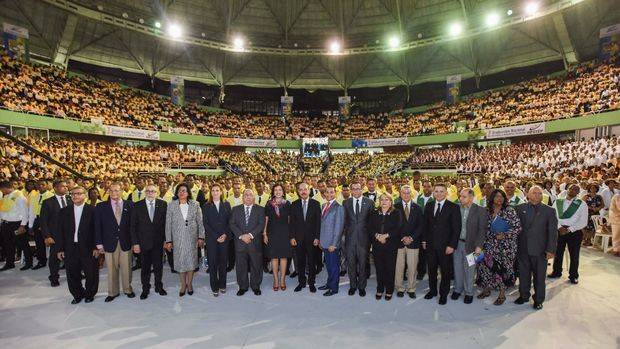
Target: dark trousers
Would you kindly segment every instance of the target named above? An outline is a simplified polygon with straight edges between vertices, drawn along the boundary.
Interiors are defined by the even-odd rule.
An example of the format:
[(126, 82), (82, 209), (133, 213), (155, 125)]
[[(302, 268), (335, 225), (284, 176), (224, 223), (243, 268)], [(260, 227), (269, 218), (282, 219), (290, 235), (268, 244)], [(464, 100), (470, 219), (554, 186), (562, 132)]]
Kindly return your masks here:
[(33, 224), (34, 239), (36, 247), (36, 251), (37, 263), (40, 265), (47, 265), (46, 247), (44, 242), (44, 238), (40, 226), (39, 221), (39, 217), (36, 217)]
[(222, 243), (218, 243), (215, 239), (210, 239), (207, 243), (207, 255), (209, 267), (209, 271), (210, 285), (213, 292), (216, 292), (220, 289), (226, 289), (227, 273), (228, 253), (229, 245), (228, 240)]
[(57, 256), (58, 250), (58, 245), (53, 243), (50, 247), (49, 263), (48, 264), (50, 272), (50, 274), (48, 278), (50, 281), (58, 281), (59, 277), (60, 261)]
[(235, 260), (236, 258), (236, 254), (234, 241), (230, 240), (228, 242), (228, 270), (232, 270), (235, 266), (236, 262)]
[[(155, 290), (163, 289), (162, 277), (163, 269), (163, 249), (159, 247), (148, 250), (141, 250), (140, 256), (141, 264), (141, 280), (143, 292), (148, 292), (151, 286), (150, 282), (151, 266), (153, 271)], [(156, 246), (163, 246), (163, 244), (156, 244)]]
[(347, 246), (346, 251), (347, 257), (347, 271), (350, 281), (350, 288), (362, 290), (366, 288), (367, 280), (367, 274), (366, 267), (368, 260), (368, 248), (365, 246), (356, 245), (354, 246)]
[(529, 300), (532, 280), (533, 277), (535, 294), (534, 301), (537, 303), (543, 303), (545, 299), (546, 288), (545, 284), (547, 267), (547, 260), (544, 254), (539, 256), (533, 256), (526, 254), (518, 254), (519, 278), (519, 290), (521, 298)]
[(438, 268), (441, 273), (441, 279), (439, 287), (439, 296), (447, 296), (450, 288), (451, 274), (451, 270), (450, 266), (451, 262), (450, 256), (445, 254), (445, 249), (436, 249), (432, 248), (430, 249), (426, 249), (426, 255), (428, 266), (429, 291), (433, 294), (437, 294), (437, 286)]
[(319, 246), (315, 246), (314, 248), (315, 264), (315, 275), (320, 273), (323, 267), (323, 262), (324, 260), (323, 255), (323, 251)]
[(339, 288), (340, 258), (340, 249), (336, 249), (334, 252), (330, 252), (325, 248), (324, 253), (328, 278), (326, 284), (329, 289), (333, 292), (338, 292)]
[(15, 245), (18, 251), (22, 251), (24, 258), (25, 266), (33, 266), (33, 253), (30, 247), (29, 242), (29, 235), (26, 231), (26, 233), (15, 235)]
[(426, 254), (426, 250), (425, 250), (421, 248), (419, 250), (418, 258), (419, 258), (417, 266), (417, 275), (419, 278), (423, 278), (426, 273), (427, 269)]
[(578, 279), (579, 277), (578, 269), (579, 265), (579, 256), (581, 244), (583, 237), (583, 232), (579, 230), (564, 235), (558, 236), (558, 240), (556, 254), (554, 258), (553, 269), (553, 274), (560, 276), (562, 273), (562, 266), (563, 258), (566, 247), (568, 247), (569, 257), (570, 255), (569, 278), (574, 279)]
[[(98, 290), (99, 276), (97, 260), (91, 255), (82, 255), (77, 254), (73, 255), (65, 255), (65, 262), (68, 288), (70, 292), (75, 299), (88, 298), (94, 298)], [(82, 285), (81, 277), (82, 271), (85, 276), (85, 286)], [(79, 250), (77, 242), (73, 246), (75, 251)]]
[[(6, 262), (5, 266), (14, 266), (15, 257), (16, 251), (16, 237), (15, 232), (19, 227), (21, 223), (20, 221), (12, 222), (7, 222), (3, 221), (0, 225), (0, 236), (2, 240), (2, 249), (6, 260), (4, 261)], [(21, 235), (27, 235), (26, 233)]]
[[(235, 266), (236, 272), (237, 282), (241, 290), (247, 290), (249, 286), (254, 290), (260, 290), (260, 286), (263, 278), (262, 257), (260, 247), (256, 247), (251, 244), (246, 244), (239, 240), (238, 244), (244, 244), (241, 246), (236, 248)], [(250, 277), (248, 281), (248, 263), (249, 265), (249, 269)]]
[(395, 271), (397, 255), (397, 250), (393, 250), (388, 248), (383, 247), (373, 246), (373, 254), (376, 271), (377, 283), (377, 293), (381, 293), (385, 292), (388, 294), (393, 294), (395, 282)]
[[(295, 249), (296, 258), (297, 263), (295, 269), (298, 274), (298, 280), (299, 284), (304, 285), (308, 284), (313, 286), (315, 283), (315, 278), (317, 269), (316, 264), (316, 248), (311, 242), (305, 241), (299, 241)], [(308, 274), (306, 277), (306, 270), (307, 269)]]

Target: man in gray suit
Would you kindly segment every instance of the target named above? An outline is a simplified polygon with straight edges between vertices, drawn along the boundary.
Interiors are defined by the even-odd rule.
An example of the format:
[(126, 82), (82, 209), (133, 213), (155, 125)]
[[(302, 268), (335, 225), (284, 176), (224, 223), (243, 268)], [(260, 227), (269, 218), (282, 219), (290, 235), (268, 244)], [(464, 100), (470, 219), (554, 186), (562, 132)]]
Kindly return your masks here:
[(326, 290), (323, 296), (331, 296), (338, 293), (339, 285), (340, 252), (341, 242), (344, 225), (344, 209), (335, 199), (335, 187), (329, 186), (325, 191), (325, 202), (322, 207), (321, 212), (321, 217), (320, 238), (319, 245), (324, 251), (328, 279), (325, 285), (318, 288), (320, 290)]
[(471, 304), (473, 299), (474, 291), (474, 284), (476, 265), (474, 264), (470, 266), (466, 256), (473, 253), (480, 254), (488, 231), (488, 213), (486, 209), (474, 203), (474, 191), (470, 188), (464, 188), (459, 194), (461, 217), (462, 222), (458, 245), (453, 257), (454, 273), (454, 286), (451, 298), (456, 301), (460, 296), (465, 291), (464, 304)]
[(374, 208), (374, 201), (366, 197), (362, 196), (362, 187), (360, 183), (353, 183), (350, 185), (351, 191), (351, 198), (347, 199), (343, 204), (345, 213), (345, 224), (344, 228), (345, 242), (345, 249), (347, 264), (347, 271), (350, 281), (350, 287), (348, 294), (351, 296), (355, 294), (355, 290), (359, 288), (359, 296), (364, 297), (366, 293), (365, 289), (367, 282), (366, 264), (368, 259), (369, 250), (368, 227), (368, 223), (370, 214)]
[(522, 232), (519, 236), (517, 255), (519, 270), (519, 287), (520, 297), (515, 300), (515, 304), (523, 304), (529, 302), (532, 277), (534, 278), (534, 310), (542, 309), (545, 296), (545, 285), (547, 265), (547, 260), (554, 257), (557, 244), (558, 220), (554, 209), (542, 203), (543, 192), (541, 187), (536, 185), (531, 187), (528, 193), (528, 203), (518, 205), (516, 209), (522, 226)]
[[(265, 215), (264, 208), (255, 204), (254, 192), (250, 189), (245, 189), (243, 193), (243, 204), (232, 208), (230, 222), (230, 229), (234, 237), (234, 241), (236, 254), (236, 271), (237, 281), (239, 288), (237, 295), (241, 296), (247, 292), (249, 285), (257, 296), (261, 294), (260, 286), (262, 279), (262, 235), (265, 224)], [(248, 284), (248, 259), (250, 263), (250, 279)]]

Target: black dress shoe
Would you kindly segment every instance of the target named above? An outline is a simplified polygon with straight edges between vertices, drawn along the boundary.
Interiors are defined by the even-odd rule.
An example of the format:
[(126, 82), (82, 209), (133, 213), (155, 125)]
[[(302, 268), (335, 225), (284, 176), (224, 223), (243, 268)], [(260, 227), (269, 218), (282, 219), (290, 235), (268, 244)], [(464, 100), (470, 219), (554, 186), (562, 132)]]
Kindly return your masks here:
[(471, 304), (473, 300), (473, 296), (468, 296), (467, 294), (464, 298), (464, 303), (467, 304)]
[(574, 278), (570, 278), (569, 280), (571, 284), (578, 284), (578, 279)]
[(298, 276), (298, 275), (297, 271), (295, 271), (291, 273), (290, 276), (292, 278), (294, 278)]
[(260, 296), (262, 294), (260, 289), (255, 289), (257, 290), (253, 290), (253, 292), (256, 296)]
[(37, 270), (45, 267), (47, 265), (45, 264), (38, 264), (34, 266), (33, 265), (32, 270)]
[(317, 289), (315, 286), (316, 285), (310, 285), (309, 287), (309, 291), (312, 293), (316, 293)]
[(401, 298), (404, 297), (404, 292), (400, 291), (398, 292), (397, 293), (397, 297)]
[(167, 294), (167, 293), (163, 288), (161, 289), (156, 290), (156, 294), (157, 293), (162, 296), (168, 295)]
[(94, 297), (89, 297), (85, 298), (85, 303), (92, 303), (94, 301)]
[(129, 298), (133, 298), (135, 297), (135, 293), (133, 292), (132, 292), (128, 294), (124, 294)]
[(534, 309), (537, 310), (541, 310), (543, 308), (543, 304), (541, 303), (537, 303), (535, 302), (533, 306)]
[(447, 296), (440, 296), (438, 303), (441, 305), (445, 305), (447, 302)]
[(81, 302), (82, 300), (82, 298), (76, 298), (72, 300), (71, 303), (71, 304), (75, 305)]
[(560, 278), (561, 276), (561, 274), (551, 273), (550, 275), (549, 273), (547, 277), (550, 278), (554, 279), (555, 278)]
[(6, 265), (1, 268), (0, 267), (0, 271), (4, 271), (12, 269), (16, 268), (15, 267), (14, 265), (8, 265), (4, 264)]
[(437, 294), (432, 292), (428, 292), (424, 297), (424, 299), (431, 299), (435, 297), (436, 295), (437, 297)]
[(346, 271), (345, 270), (341, 270), (343, 271), (340, 271), (339, 276), (342, 277), (345, 275), (346, 275)]
[(356, 290), (354, 289), (356, 288), (350, 288), (348, 291), (348, 295), (351, 296), (353, 296), (354, 295)]
[(240, 289), (236, 294), (238, 296), (243, 296), (247, 291), (247, 289), (243, 290), (244, 289)]
[(32, 269), (33, 265), (31, 264), (27, 265), (26, 265), (20, 268), (20, 271), (23, 271)]
[(528, 299), (526, 299), (522, 297), (517, 297), (519, 298), (515, 299), (514, 304), (520, 305), (524, 304), (528, 302)]
[(307, 286), (305, 285), (299, 284), (295, 287), (294, 292), (299, 292), (304, 288)]
[(452, 300), (458, 300), (461, 294), (456, 292), (452, 292), (451, 297)]
[(120, 295), (115, 295), (117, 296), (107, 296), (104, 301), (105, 302), (110, 302), (112, 301)]
[(359, 296), (361, 297), (365, 297), (366, 293), (365, 289), (360, 289), (359, 292)]
[(183, 292), (179, 292), (179, 297), (183, 297), (184, 296), (186, 292), (185, 291)]
[(325, 290), (327, 290), (330, 288), (326, 285), (324, 285), (319, 287), (318, 286), (318, 290), (323, 290), (321, 291)]
[(324, 296), (332, 296), (338, 293), (339, 292), (334, 292), (331, 290), (326, 291), (323, 295)]
[(378, 293), (375, 295), (375, 299), (377, 300), (381, 300), (383, 296), (383, 295), (382, 293)]
[(411, 299), (415, 299), (416, 297), (416, 293), (414, 292), (408, 292), (408, 294)]
[(194, 293), (193, 289), (191, 290), (189, 290), (187, 291), (188, 295), (192, 296)]
[(148, 298), (148, 296), (149, 292), (142, 292), (140, 296), (140, 299), (143, 300)]
[(58, 280), (53, 280), (51, 281), (50, 282), (50, 286), (53, 287), (58, 287), (60, 285)]

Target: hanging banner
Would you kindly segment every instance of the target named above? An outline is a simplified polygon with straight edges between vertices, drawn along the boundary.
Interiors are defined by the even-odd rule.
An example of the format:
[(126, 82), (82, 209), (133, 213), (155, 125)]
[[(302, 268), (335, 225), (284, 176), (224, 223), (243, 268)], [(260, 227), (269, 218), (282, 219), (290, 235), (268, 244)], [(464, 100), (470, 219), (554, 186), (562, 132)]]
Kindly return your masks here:
[(486, 130), (486, 139), (501, 138), (505, 138), (517, 136), (522, 136), (540, 134), (545, 133), (546, 125), (543, 121), (542, 123), (536, 123), (521, 125), (498, 128), (490, 129)]
[(277, 145), (277, 141), (269, 139), (249, 139), (231, 138), (221, 137), (219, 143), (220, 145), (233, 146), (250, 147), (254, 147), (275, 148)]
[(3, 38), (3, 50), (11, 57), (25, 62), (29, 62), (29, 31), (25, 28), (7, 23), (3, 23), (2, 40)]
[(345, 118), (349, 116), (350, 112), (351, 97), (349, 96), (341, 96), (338, 98), (339, 108), (339, 114), (340, 116)]
[(615, 25), (609, 26), (601, 29), (599, 33), (599, 58), (604, 61), (609, 59), (620, 55), (620, 23)]
[(177, 76), (173, 76), (170, 78), (171, 88), (171, 100), (173, 104), (178, 105), (183, 105), (184, 103), (184, 79), (181, 77)]
[(354, 148), (371, 147), (380, 147), (395, 146), (399, 146), (408, 145), (407, 137), (395, 137), (397, 138), (374, 139), (356, 139), (352, 140), (352, 145)]
[(158, 131), (138, 129), (129, 128), (113, 126), (103, 125), (104, 133), (105, 135), (110, 136), (121, 138), (129, 138), (151, 140), (159, 140), (160, 136)]
[(290, 116), (292, 112), (293, 100), (293, 96), (281, 96), (280, 101), (281, 106), (280, 110), (280, 114), (282, 117), (286, 117)]
[(457, 75), (447, 76), (446, 81), (446, 101), (449, 105), (457, 102), (459, 98), (460, 92), (461, 74)]

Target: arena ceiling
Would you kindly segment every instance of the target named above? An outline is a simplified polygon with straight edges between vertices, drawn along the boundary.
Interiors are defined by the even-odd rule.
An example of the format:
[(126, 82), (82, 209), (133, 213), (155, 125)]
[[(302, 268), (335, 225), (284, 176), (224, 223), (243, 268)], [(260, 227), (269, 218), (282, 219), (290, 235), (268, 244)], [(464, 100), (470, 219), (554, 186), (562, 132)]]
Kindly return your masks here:
[[(530, 17), (523, 11), (527, 1), (484, 0), (113, 0), (0, 0), (0, 20), (29, 28), (31, 55), (37, 59), (64, 65), (70, 60), (115, 67), (165, 79), (173, 75), (220, 86), (235, 84), (262, 87), (347, 89), (357, 87), (412, 85), (422, 82), (444, 80), (447, 75), (460, 74), (466, 78), (554, 60), (563, 60), (568, 63), (590, 59), (597, 55), (599, 28), (620, 22), (620, 14), (616, 0), (582, 0), (542, 1), (538, 12)], [(455, 38), (448, 33), (451, 23), (462, 23), (464, 32)], [(492, 28), (485, 26), (486, 15), (496, 12), (501, 20)], [(170, 39), (167, 29), (177, 24), (183, 33), (178, 39)], [(339, 41), (343, 48), (335, 54), (328, 49), (332, 41)], [(397, 48), (389, 47), (389, 37), (400, 38)], [(233, 45), (238, 37), (244, 44), (242, 49)], [(161, 22), (161, 28), (156, 28), (155, 22)]]

